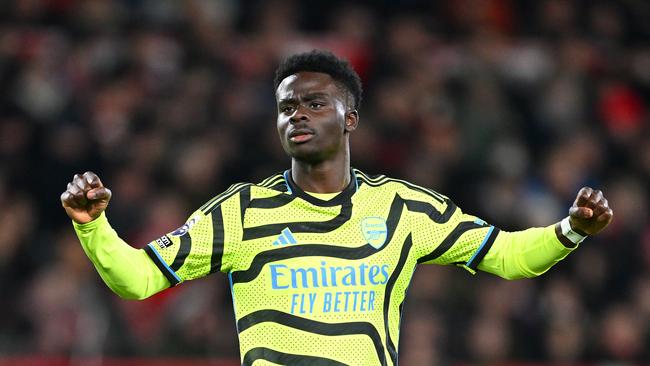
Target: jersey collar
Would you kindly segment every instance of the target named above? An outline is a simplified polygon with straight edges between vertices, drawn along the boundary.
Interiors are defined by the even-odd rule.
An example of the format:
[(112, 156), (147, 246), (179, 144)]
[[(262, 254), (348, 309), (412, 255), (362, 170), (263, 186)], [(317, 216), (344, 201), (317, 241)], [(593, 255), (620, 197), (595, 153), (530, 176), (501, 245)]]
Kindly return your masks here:
[(315, 205), (328, 207), (340, 205), (346, 202), (349, 202), (352, 196), (358, 189), (358, 182), (357, 177), (353, 169), (350, 170), (350, 182), (344, 190), (330, 200), (322, 200), (303, 191), (293, 180), (290, 169), (284, 172), (283, 175), (287, 189), (287, 193), (298, 197)]

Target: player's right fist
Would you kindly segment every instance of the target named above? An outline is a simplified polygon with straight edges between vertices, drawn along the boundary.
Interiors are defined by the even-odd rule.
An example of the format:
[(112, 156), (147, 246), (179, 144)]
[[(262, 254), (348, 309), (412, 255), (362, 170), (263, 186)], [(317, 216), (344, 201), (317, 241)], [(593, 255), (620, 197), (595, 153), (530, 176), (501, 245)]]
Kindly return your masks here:
[(97, 218), (105, 210), (112, 195), (111, 191), (103, 185), (98, 176), (92, 172), (86, 172), (82, 175), (76, 174), (71, 182), (67, 184), (67, 189), (61, 195), (61, 202), (68, 216), (76, 222), (82, 224), (87, 223)]

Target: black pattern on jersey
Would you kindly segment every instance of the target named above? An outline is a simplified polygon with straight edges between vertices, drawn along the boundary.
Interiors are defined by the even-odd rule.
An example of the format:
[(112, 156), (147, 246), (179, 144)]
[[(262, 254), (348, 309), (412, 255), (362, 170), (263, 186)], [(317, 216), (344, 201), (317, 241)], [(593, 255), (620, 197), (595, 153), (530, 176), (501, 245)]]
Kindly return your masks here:
[(253, 199), (250, 202), (248, 206), (249, 208), (272, 209), (278, 208), (286, 205), (292, 202), (297, 197), (292, 195), (282, 194), (278, 194), (278, 195), (270, 197), (265, 198)]
[(267, 178), (258, 185), (260, 187), (266, 188), (282, 192), (286, 192), (288, 191), (287, 187), (283, 173), (279, 173)]
[(342, 191), (332, 198), (325, 200), (323, 200), (305, 192), (293, 181), (291, 170), (289, 170), (284, 173), (285, 179), (285, 185), (288, 187), (292, 194), (314, 205), (322, 207), (332, 207), (342, 205), (348, 203), (355, 192), (356, 194), (358, 181), (356, 175), (353, 170), (350, 170), (351, 178), (348, 184)]
[(480, 228), (489, 227), (490, 225), (486, 223), (479, 223), (472, 221), (464, 221), (459, 223), (431, 253), (422, 257), (418, 259), (418, 263), (422, 263), (430, 261), (435, 259), (439, 257), (449, 250), (457, 241), (463, 233), (470, 230)]
[(250, 202), (250, 198), (251, 192), (250, 186), (249, 186), (240, 191), (240, 214), (242, 226), (244, 222), (245, 212)]
[(294, 222), (270, 224), (246, 228), (243, 229), (243, 240), (251, 240), (276, 235), (284, 229), (288, 227), (293, 233), (307, 232), (312, 233), (325, 233), (333, 231), (337, 229), (351, 218), (352, 210), (352, 203), (349, 201), (342, 204), (340, 212), (337, 216), (328, 221), (316, 222)]
[(222, 202), (236, 194), (242, 190), (251, 186), (251, 183), (238, 183), (231, 186), (224, 192), (214, 197), (204, 204), (200, 209), (206, 216), (210, 212)]
[(264, 360), (272, 362), (276, 364), (303, 366), (346, 366), (346, 364), (326, 358), (322, 357), (284, 353), (263, 347), (257, 347), (248, 351), (245, 355), (243, 361), (242, 366), (250, 366), (257, 360)]
[(282, 192), (286, 192), (289, 190), (283, 180), (280, 182), (275, 184), (275, 185), (268, 187), (270, 189)]
[(181, 268), (190, 252), (192, 244), (192, 240), (189, 232), (187, 232), (180, 237), (180, 247), (178, 252), (173, 262), (170, 266), (171, 270), (177, 271)]
[(434, 191), (411, 183), (403, 180), (393, 178), (389, 178), (384, 175), (379, 175), (371, 177), (364, 173), (356, 169), (353, 169), (356, 175), (365, 183), (373, 187), (377, 187), (382, 185), (388, 182), (392, 182), (399, 183), (411, 189), (425, 194), (429, 196), (439, 202), (444, 203), (447, 199), (446, 197)]
[(471, 270), (476, 270), (479, 264), (492, 246), (496, 238), (500, 231), (499, 228), (494, 227), (489, 237), (485, 239), (485, 243), (479, 248), (475, 256), (472, 257), (470, 262), (467, 263), (468, 268), (473, 269)]
[[(390, 207), (387, 221), (387, 229), (388, 231), (385, 245), (378, 249), (367, 243), (359, 247), (344, 247), (322, 244), (302, 244), (268, 250), (257, 253), (254, 258), (250, 266), (247, 270), (237, 271), (232, 272), (232, 278), (234, 283), (240, 283), (249, 282), (255, 279), (259, 274), (264, 266), (268, 263), (282, 260), (292, 258), (313, 256), (324, 257), (330, 257), (355, 260), (365, 258), (382, 250), (391, 242), (392, 237), (395, 232), (404, 207), (404, 201), (400, 196), (396, 194)], [(276, 229), (271, 235), (275, 235), (285, 227), (289, 227), (292, 232), (302, 232), (293, 228), (301, 228), (291, 225), (296, 223), (273, 224)], [(318, 222), (316, 223), (297, 223), (303, 225), (307, 225), (324, 224)], [(309, 232), (318, 232), (309, 227)]]
[(224, 231), (222, 210), (220, 206), (218, 206), (211, 212), (213, 235), (212, 250), (211, 261), (210, 274), (221, 270), (223, 253), (224, 249)]
[(444, 212), (440, 212), (432, 205), (426, 202), (405, 199), (404, 200), (408, 210), (414, 212), (419, 212), (428, 215), (431, 220), (437, 223), (442, 224), (447, 223), (454, 213), (457, 207), (454, 203), (449, 200), (446, 200), (447, 205)]
[[(237, 323), (238, 329), (240, 333), (257, 324), (268, 322), (272, 322), (303, 331), (316, 334), (330, 336), (353, 335), (366, 335), (371, 339), (374, 345), (381, 365), (386, 365), (386, 362), (384, 350), (379, 333), (375, 327), (369, 322), (353, 322), (331, 323), (322, 322), (300, 317), (275, 310), (269, 309), (256, 311), (241, 318)], [(282, 363), (293, 365), (296, 363)]]
[(269, 177), (268, 177), (258, 184), (257, 185), (261, 187), (269, 188), (281, 182), (284, 182), (284, 178), (282, 173), (278, 173)]
[[(393, 365), (397, 365), (397, 350), (391, 338), (389, 327), (389, 316), (390, 298), (395, 284), (403, 269), (409, 254), (412, 244), (411, 234), (410, 233), (404, 241), (398, 262), (395, 268), (387, 282), (385, 291), (383, 311), (384, 311), (384, 319), (386, 335), (386, 347), (391, 357), (392, 363)], [(400, 313), (401, 311), (401, 304), (400, 306)]]
[(157, 267), (169, 282), (172, 287), (178, 285), (179, 281), (156, 253), (155, 249), (152, 249), (151, 245), (146, 245), (143, 249), (151, 259)]

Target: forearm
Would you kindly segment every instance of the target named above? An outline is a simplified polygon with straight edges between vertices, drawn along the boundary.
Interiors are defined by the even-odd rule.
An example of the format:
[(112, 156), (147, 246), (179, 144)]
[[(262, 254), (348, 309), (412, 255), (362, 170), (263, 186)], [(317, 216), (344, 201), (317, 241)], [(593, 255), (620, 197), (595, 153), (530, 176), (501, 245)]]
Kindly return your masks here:
[(542, 228), (533, 228), (516, 232), (500, 232), (492, 247), (480, 264), (478, 268), (484, 271), (495, 274), (506, 279), (514, 279), (539, 276), (568, 255), (575, 248), (568, 248), (559, 241), (554, 225)]
[(103, 213), (97, 219), (86, 224), (79, 224), (72, 222), (83, 249), (108, 287), (121, 297), (129, 299), (144, 299), (169, 287), (169, 283), (144, 251), (133, 248), (123, 241), (112, 228)]

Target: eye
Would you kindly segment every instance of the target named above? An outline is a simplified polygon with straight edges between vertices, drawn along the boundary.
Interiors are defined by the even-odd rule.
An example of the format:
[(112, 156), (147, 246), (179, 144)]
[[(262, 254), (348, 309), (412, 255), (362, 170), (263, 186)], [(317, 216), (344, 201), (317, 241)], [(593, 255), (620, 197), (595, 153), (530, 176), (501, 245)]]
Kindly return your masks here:
[(315, 102), (311, 102), (310, 104), (310, 108), (313, 109), (320, 109), (323, 105), (320, 103)]
[(283, 106), (285, 107), (281, 107), (281, 112), (287, 114), (292, 113), (294, 111), (294, 107), (292, 106)]

